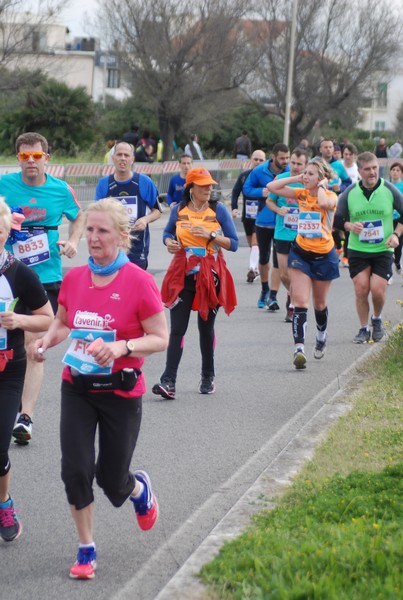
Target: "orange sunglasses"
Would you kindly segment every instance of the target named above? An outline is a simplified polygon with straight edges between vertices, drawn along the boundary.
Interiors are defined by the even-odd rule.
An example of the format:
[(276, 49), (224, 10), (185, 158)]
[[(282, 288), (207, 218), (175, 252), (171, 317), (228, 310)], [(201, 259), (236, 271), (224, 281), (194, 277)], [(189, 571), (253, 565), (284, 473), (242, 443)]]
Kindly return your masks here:
[(28, 161), (31, 157), (36, 161), (41, 160), (45, 155), (46, 157), (46, 153), (42, 151), (35, 151), (33, 152), (18, 152), (17, 157), (22, 161)]

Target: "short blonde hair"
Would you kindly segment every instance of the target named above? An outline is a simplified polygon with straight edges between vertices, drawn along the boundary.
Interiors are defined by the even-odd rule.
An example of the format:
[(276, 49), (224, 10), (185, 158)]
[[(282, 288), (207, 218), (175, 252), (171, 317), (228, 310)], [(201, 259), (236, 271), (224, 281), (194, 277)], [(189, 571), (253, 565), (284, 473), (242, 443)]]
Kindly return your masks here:
[(307, 163), (313, 165), (317, 167), (320, 179), (326, 178), (329, 180), (334, 180), (337, 176), (335, 172), (324, 159), (319, 157), (316, 157), (312, 159)]
[(129, 216), (122, 203), (114, 197), (108, 197), (92, 203), (87, 210), (87, 216), (92, 212), (103, 212), (109, 214), (118, 233), (123, 235), (124, 240), (122, 244), (122, 249), (127, 253), (131, 246), (131, 240), (132, 238), (130, 232), (131, 230)]
[(2, 197), (0, 197), (0, 219), (3, 219), (6, 230), (10, 231), (11, 230), (12, 218), (11, 210)]

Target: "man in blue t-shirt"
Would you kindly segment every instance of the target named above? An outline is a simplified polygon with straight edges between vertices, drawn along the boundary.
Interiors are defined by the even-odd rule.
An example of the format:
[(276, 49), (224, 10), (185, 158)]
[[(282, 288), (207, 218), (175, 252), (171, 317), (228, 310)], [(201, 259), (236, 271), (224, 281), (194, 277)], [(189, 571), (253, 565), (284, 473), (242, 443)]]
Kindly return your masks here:
[[(17, 160), (22, 171), (3, 175), (0, 180), (0, 195), (4, 196), (11, 209), (20, 209), (26, 217), (22, 224), (22, 239), (7, 247), (21, 260), (35, 271), (44, 286), (55, 313), (57, 309), (57, 299), (62, 279), (62, 269), (61, 254), (72, 259), (77, 253), (77, 249), (84, 226), (84, 216), (73, 190), (66, 182), (53, 177), (45, 172), (49, 157), (47, 139), (38, 133), (28, 132), (19, 136), (16, 141)], [(31, 360), (28, 354), (26, 372), (21, 404), (21, 412), (13, 432), (16, 442), (26, 446), (32, 435), (32, 417), (42, 383), (44, 370), (43, 364)], [(59, 240), (58, 230), (64, 215), (70, 222), (70, 231), (68, 240)], [(35, 339), (42, 336), (43, 332), (37, 333), (25, 332), (25, 341), (26, 347)]]
[(97, 184), (95, 196), (96, 201), (106, 197), (115, 197), (121, 201), (129, 215), (132, 228), (132, 242), (128, 256), (131, 261), (145, 270), (147, 269), (150, 240), (149, 224), (161, 217), (161, 211), (158, 200), (158, 191), (152, 180), (147, 176), (133, 171), (134, 157), (134, 148), (129, 144), (119, 140), (115, 145), (115, 151), (112, 158), (114, 165), (114, 174), (101, 178)]
[(167, 194), (167, 201), (169, 206), (172, 207), (179, 203), (182, 199), (182, 196), (186, 180), (186, 176), (189, 170), (193, 168), (193, 158), (186, 154), (182, 154), (179, 158), (179, 173), (172, 176), (170, 180), (168, 189)]
[(274, 238), (274, 230), (277, 216), (266, 205), (266, 200), (268, 193), (266, 186), (279, 174), (289, 171), (290, 152), (288, 146), (282, 143), (276, 143), (272, 151), (272, 158), (252, 170), (245, 182), (243, 188), (243, 192), (246, 197), (258, 199), (259, 202), (255, 228), (259, 251), (259, 269), (261, 281), (261, 292), (257, 304), (258, 308), (266, 308), (272, 312), (278, 310), (277, 293), (280, 283), (279, 271), (275, 249), (273, 249), (273, 267), (271, 275), (271, 289), (269, 289), (269, 265), (271, 250), (271, 245)]

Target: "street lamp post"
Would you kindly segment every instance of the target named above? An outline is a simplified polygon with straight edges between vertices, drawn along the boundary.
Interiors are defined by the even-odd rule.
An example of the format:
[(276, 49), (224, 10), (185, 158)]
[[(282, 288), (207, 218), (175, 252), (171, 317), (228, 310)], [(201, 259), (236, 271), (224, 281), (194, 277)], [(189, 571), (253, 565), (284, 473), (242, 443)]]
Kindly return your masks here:
[(291, 106), (292, 102), (293, 86), (294, 65), (295, 53), (295, 48), (296, 28), (297, 18), (298, 0), (293, 0), (291, 29), (290, 48), (288, 71), (286, 96), (285, 117), (284, 125), (283, 142), (288, 145), (289, 141), (290, 124)]

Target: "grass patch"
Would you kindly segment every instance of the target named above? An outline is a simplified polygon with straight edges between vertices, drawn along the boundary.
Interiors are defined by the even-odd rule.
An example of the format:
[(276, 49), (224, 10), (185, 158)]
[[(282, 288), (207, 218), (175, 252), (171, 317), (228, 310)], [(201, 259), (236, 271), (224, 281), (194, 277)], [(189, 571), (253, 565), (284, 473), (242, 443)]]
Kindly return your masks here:
[(403, 413), (403, 329), (400, 325), (389, 338), (382, 350), (374, 355), (362, 366), (358, 375), (360, 385), (358, 389), (345, 398), (353, 407), (353, 411), (340, 419), (330, 431), (326, 439), (317, 449), (312, 461), (306, 464), (297, 480), (303, 479), (319, 480), (334, 473), (346, 475), (354, 470), (377, 471), (389, 464), (403, 462), (403, 434), (402, 429)]
[(403, 562), (403, 440), (402, 435), (403, 409), (403, 328), (399, 326), (387, 341), (383, 349), (365, 363), (359, 374), (360, 387), (345, 399), (354, 407), (349, 414), (339, 419), (315, 453), (313, 459), (304, 466), (290, 489), (277, 503), (277, 507), (254, 518), (252, 527), (236, 540), (225, 544), (216, 559), (202, 569), (200, 577), (209, 587), (208, 598), (236, 599), (305, 600), (311, 599), (346, 600), (398, 599), (403, 597), (403, 578), (401, 566)]

